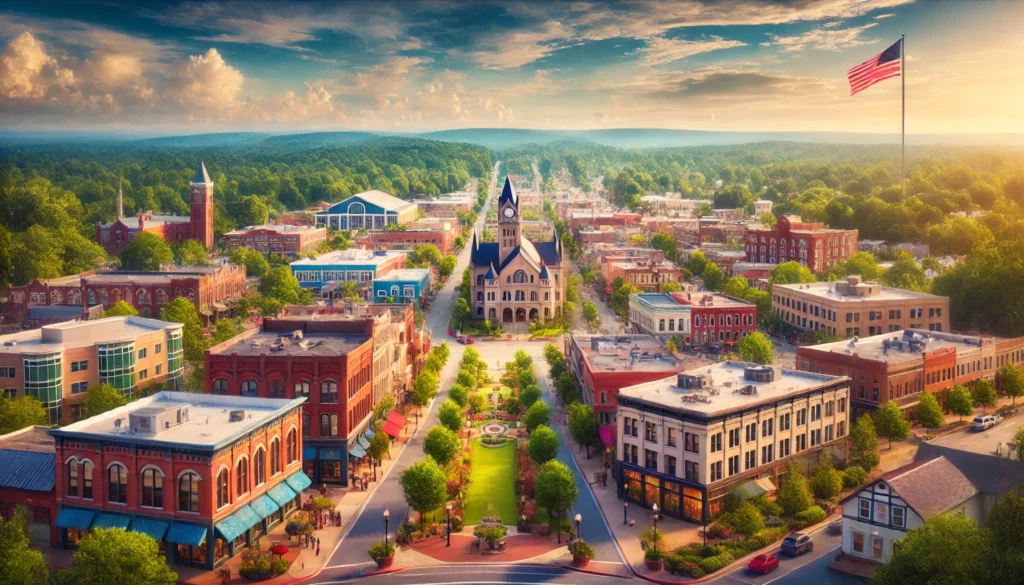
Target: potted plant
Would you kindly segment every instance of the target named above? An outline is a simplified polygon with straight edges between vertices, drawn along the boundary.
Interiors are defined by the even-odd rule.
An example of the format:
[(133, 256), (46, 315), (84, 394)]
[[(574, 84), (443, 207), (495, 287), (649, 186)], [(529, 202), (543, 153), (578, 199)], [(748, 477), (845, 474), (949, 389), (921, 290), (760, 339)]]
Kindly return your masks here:
[(378, 542), (368, 549), (369, 554), (377, 564), (378, 568), (382, 569), (392, 566), (394, 559), (395, 548), (392, 543)]
[(663, 559), (661, 551), (651, 548), (650, 548), (645, 551), (644, 558), (646, 567), (649, 571), (658, 572), (663, 570)]
[(582, 539), (578, 538), (569, 543), (568, 548), (569, 552), (573, 555), (573, 565), (577, 567), (586, 567), (594, 556), (594, 551), (592, 547)]

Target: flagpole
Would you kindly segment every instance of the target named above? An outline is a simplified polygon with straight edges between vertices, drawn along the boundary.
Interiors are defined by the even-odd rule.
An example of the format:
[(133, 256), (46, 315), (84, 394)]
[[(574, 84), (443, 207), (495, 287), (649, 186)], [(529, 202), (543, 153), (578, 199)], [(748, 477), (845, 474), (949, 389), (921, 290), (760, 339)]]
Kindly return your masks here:
[(905, 35), (901, 35), (901, 83), (902, 87), (901, 94), (901, 165), (901, 181), (902, 197), (906, 199), (905, 184), (905, 92), (906, 64)]

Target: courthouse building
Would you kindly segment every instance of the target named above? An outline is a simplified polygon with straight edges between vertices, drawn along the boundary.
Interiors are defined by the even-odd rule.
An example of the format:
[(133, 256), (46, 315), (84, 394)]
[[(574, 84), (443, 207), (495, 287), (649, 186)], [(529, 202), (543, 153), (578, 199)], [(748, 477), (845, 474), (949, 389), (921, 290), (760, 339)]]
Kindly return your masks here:
[(776, 264), (795, 261), (817, 273), (827, 270), (857, 253), (859, 249), (857, 230), (830, 229), (819, 223), (803, 222), (799, 216), (781, 216), (775, 226), (748, 225), (745, 240), (746, 261)]

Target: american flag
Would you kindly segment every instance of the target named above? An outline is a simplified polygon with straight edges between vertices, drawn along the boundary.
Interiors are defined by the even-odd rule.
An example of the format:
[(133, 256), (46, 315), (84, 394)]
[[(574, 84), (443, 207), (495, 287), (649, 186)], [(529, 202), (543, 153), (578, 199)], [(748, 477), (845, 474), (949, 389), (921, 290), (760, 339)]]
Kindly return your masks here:
[(850, 69), (848, 75), (851, 91), (851, 96), (881, 81), (894, 77), (900, 76), (902, 71), (902, 38), (882, 52), (865, 62)]

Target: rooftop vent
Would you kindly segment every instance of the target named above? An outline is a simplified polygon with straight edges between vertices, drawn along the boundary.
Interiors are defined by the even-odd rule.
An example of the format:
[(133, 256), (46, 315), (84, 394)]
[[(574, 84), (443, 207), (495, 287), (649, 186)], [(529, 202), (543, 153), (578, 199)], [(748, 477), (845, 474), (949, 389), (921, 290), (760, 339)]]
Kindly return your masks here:
[(775, 368), (768, 366), (749, 366), (744, 368), (744, 374), (743, 378), (746, 380), (758, 382), (766, 382), (770, 383), (775, 381), (776, 373)]
[(301, 330), (294, 330), (292, 334), (292, 338), (295, 339), (299, 340), (303, 339), (303, 331)]
[(229, 416), (229, 422), (237, 422), (241, 421), (245, 419), (245, 410), (231, 410)]

